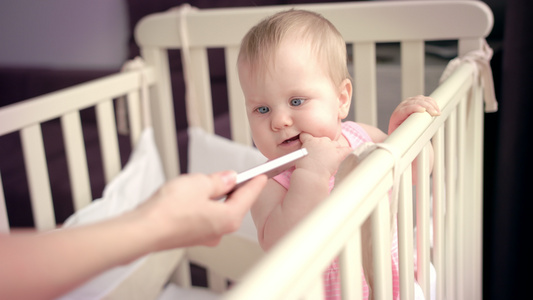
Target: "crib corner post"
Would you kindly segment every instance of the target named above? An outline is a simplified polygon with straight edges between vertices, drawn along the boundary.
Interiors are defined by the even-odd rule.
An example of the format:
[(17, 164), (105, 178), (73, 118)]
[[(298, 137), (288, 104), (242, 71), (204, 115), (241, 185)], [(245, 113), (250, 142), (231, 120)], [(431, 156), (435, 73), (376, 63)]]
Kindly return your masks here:
[(483, 258), (482, 254), (483, 218), (483, 140), (484, 129), (483, 126), (484, 120), (482, 86), (477, 82), (475, 82), (470, 93), (469, 97), (467, 113), (467, 123), (466, 144), (465, 163), (469, 164), (465, 168), (465, 174), (464, 178), (466, 179), (464, 194), (465, 203), (464, 204), (463, 217), (465, 224), (463, 256), (463, 269), (466, 273), (465, 278), (471, 282), (465, 284), (463, 299), (482, 299), (482, 264)]
[(156, 85), (150, 89), (150, 99), (151, 97), (150, 109), (152, 116), (152, 121), (156, 143), (159, 152), (162, 159), (165, 163), (163, 166), (167, 180), (180, 174), (180, 169), (178, 157), (177, 139), (174, 114), (174, 107), (171, 87), (169, 65), (168, 56), (164, 50), (151, 48), (141, 48), (141, 53), (147, 64), (154, 68), (156, 80)]

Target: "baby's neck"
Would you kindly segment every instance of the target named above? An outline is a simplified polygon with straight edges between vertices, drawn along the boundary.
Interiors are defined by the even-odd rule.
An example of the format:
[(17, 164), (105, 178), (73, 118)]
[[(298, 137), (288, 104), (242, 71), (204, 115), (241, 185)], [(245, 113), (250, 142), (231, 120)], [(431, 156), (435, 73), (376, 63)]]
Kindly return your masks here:
[(338, 139), (338, 143), (339, 142), (341, 146), (347, 147), (351, 147), (350, 143), (349, 142), (342, 132), (342, 130)]

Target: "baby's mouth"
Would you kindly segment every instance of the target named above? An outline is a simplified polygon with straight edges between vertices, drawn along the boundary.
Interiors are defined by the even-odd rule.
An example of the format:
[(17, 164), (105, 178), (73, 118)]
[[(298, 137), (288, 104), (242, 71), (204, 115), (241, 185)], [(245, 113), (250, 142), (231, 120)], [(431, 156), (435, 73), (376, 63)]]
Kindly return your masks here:
[(294, 141), (299, 140), (299, 134), (282, 142), (282, 144), (288, 144)]

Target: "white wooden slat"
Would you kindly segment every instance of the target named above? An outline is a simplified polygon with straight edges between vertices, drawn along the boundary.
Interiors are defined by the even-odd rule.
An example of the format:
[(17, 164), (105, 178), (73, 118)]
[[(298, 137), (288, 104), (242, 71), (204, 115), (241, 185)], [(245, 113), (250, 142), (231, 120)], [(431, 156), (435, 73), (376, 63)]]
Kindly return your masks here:
[(78, 111), (74, 111), (61, 117), (61, 123), (62, 129), (70, 181), (73, 199), (74, 209), (77, 211), (89, 204), (92, 200), (92, 196), (88, 169), (81, 122), (80, 116)]
[(457, 151), (458, 155), (457, 160), (457, 166), (458, 170), (457, 177), (457, 191), (459, 191), (456, 195), (455, 201), (456, 225), (456, 259), (457, 263), (456, 268), (457, 276), (456, 274), (457, 289), (458, 293), (457, 298), (459, 300), (465, 299), (465, 281), (468, 280), (465, 276), (465, 250), (468, 245), (465, 240), (465, 219), (464, 202), (468, 200), (465, 197), (465, 179), (466, 138), (465, 131), (467, 130), (466, 125), (467, 106), (466, 105), (466, 96), (463, 96), (457, 108)]
[(3, 183), (1, 177), (1, 173), (0, 175), (0, 233), (8, 233), (10, 230), (8, 216), (6, 207), (5, 203), (5, 197), (3, 189)]
[(482, 273), (483, 247), (482, 243), (483, 231), (482, 225), (483, 223), (483, 171), (483, 143), (484, 129), (483, 125), (484, 121), (483, 98), (482, 88), (479, 84), (475, 84), (472, 90), (472, 97), (468, 102), (468, 130), (466, 139), (467, 157), (464, 159), (471, 165), (464, 171), (468, 174), (464, 175), (471, 180), (465, 187), (466, 190), (465, 199), (471, 199), (466, 203), (465, 214), (465, 219), (470, 222), (466, 227), (468, 234), (465, 240), (471, 245), (465, 249), (467, 251), (466, 262), (470, 264), (466, 268), (469, 273), (466, 276), (471, 280), (469, 286), (469, 294), (465, 295), (470, 299), (482, 299)]
[(361, 233), (360, 229), (357, 229), (353, 236), (347, 240), (346, 244), (339, 257), (339, 263), (341, 275), (341, 285), (342, 299), (361, 299), (363, 290), (362, 287), (362, 264), (360, 252), (362, 251), (361, 246)]
[(416, 197), (417, 203), (416, 210), (417, 244), (417, 274), (416, 278), (426, 298), (430, 299), (430, 224), (429, 220), (430, 214), (430, 208), (429, 197), (430, 193), (429, 188), (429, 145), (426, 145), (418, 156), (417, 159), (417, 176)]
[(127, 105), (129, 130), (130, 138), (132, 147), (135, 147), (140, 137), (142, 130), (142, 115), (140, 98), (138, 89), (127, 94)]
[(251, 132), (247, 117), (244, 96), (240, 87), (237, 69), (237, 60), (239, 51), (239, 47), (228, 47), (225, 49), (226, 65), (226, 70), (228, 90), (231, 130), (232, 140), (242, 144), (251, 146), (252, 144)]
[(411, 167), (408, 167), (401, 176), (399, 188), (398, 201), (398, 247), (399, 255), (400, 289), (400, 299), (413, 299), (414, 295), (413, 275), (414, 273), (413, 255), (414, 251), (413, 232), (413, 207), (412, 184), (412, 176)]
[(445, 129), (445, 133), (446, 137), (445, 144), (446, 191), (446, 208), (445, 227), (446, 251), (445, 256), (446, 264), (445, 268), (446, 272), (446, 299), (456, 299), (456, 294), (455, 292), (457, 285), (455, 281), (456, 265), (455, 255), (456, 249), (456, 242), (455, 238), (456, 224), (455, 220), (456, 216), (455, 210), (456, 196), (457, 156), (457, 111), (453, 110), (446, 122)]
[[(81, 110), (85, 108), (93, 106), (104, 99), (116, 98), (125, 94), (132, 90), (139, 88), (140, 76), (140, 71), (132, 71), (109, 76), (55, 92), (23, 101), (3, 107), (0, 111), (0, 135), (4, 135), (8, 133), (13, 132), (32, 124), (44, 122), (55, 118), (74, 110)], [(147, 83), (151, 85), (155, 82), (154, 74), (151, 68), (144, 70)], [(76, 102), (71, 100), (76, 98)]]
[(191, 97), (192, 102), (187, 102), (187, 115), (189, 122), (189, 126), (199, 126), (209, 133), (214, 133), (214, 128), (212, 102), (208, 61), (207, 49), (203, 48), (192, 48), (190, 51), (191, 64), (190, 69), (190, 78), (187, 80), (192, 80), (188, 84), (191, 90), (193, 97)]
[(376, 67), (376, 54), (375, 43), (370, 42), (368, 43), (356, 43), (353, 45), (354, 69), (354, 100), (355, 102), (353, 108), (356, 122), (359, 122), (375, 126), (376, 128), (378, 123), (377, 116)]
[(162, 161), (164, 162), (163, 167), (165, 172), (166, 178), (175, 178), (180, 172), (180, 167), (178, 158), (177, 137), (175, 126), (169, 126), (169, 124), (175, 124), (173, 100), (172, 95), (168, 58), (167, 52), (162, 49), (146, 48), (142, 48), (141, 53), (147, 64), (153, 67), (154, 77), (156, 78), (157, 84), (150, 91), (150, 107), (151, 119), (153, 124), (155, 141)]
[(390, 220), (389, 197), (387, 196), (380, 200), (371, 216), (373, 264), (374, 270), (374, 284), (372, 292), (375, 299), (392, 299), (392, 276), (391, 253)]
[(95, 105), (99, 137), (102, 156), (104, 175), (106, 183), (110, 182), (120, 171), (121, 167), (120, 154), (118, 144), (116, 125), (113, 104), (113, 99), (108, 100)]
[(33, 215), (35, 227), (40, 231), (52, 229), (56, 226), (51, 192), (47, 167), (44, 147), (40, 124), (36, 124), (25, 128), (20, 131), (21, 139), (26, 171), (27, 175)]
[(424, 71), (425, 45), (423, 40), (418, 40), (414, 41), (401, 41), (401, 61), (402, 95), (402, 100), (417, 95), (425, 94), (424, 85), (425, 74)]
[(444, 126), (441, 126), (433, 138), (434, 155), (433, 176), (433, 246), (433, 264), (436, 270), (437, 275), (436, 284), (436, 296), (437, 300), (445, 300), (445, 292), (444, 288), (445, 282), (445, 235), (444, 237), (445, 230), (444, 226), (445, 222), (445, 163)]

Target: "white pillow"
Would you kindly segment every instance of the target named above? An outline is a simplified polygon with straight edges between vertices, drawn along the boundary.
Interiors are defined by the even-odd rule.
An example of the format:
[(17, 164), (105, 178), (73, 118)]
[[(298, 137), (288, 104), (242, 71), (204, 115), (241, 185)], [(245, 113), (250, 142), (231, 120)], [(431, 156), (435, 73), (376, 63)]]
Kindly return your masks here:
[[(66, 220), (64, 227), (71, 227), (107, 219), (121, 214), (132, 209), (147, 199), (164, 183), (165, 179), (161, 162), (153, 137), (153, 130), (149, 128), (144, 130), (126, 165), (120, 173), (105, 187), (102, 198), (95, 200), (89, 205), (75, 213)], [(80, 287), (58, 299), (100, 299), (104, 297), (140, 266), (147, 256), (145, 256), (127, 265), (114, 268), (103, 273)]]
[(105, 186), (102, 198), (95, 200), (88, 206), (80, 210), (68, 218), (64, 223), (64, 227), (70, 227), (78, 225), (91, 223), (109, 218), (123, 213), (132, 209), (142, 203), (149, 197), (165, 182), (165, 178), (161, 161), (155, 144), (152, 127), (144, 130), (127, 163), (118, 175), (110, 182)]
[[(240, 144), (220, 136), (208, 133), (198, 127), (190, 127), (188, 130), (189, 136), (188, 159), (188, 172), (191, 173), (199, 172), (204, 173), (211, 173), (226, 170), (234, 170), (238, 172), (251, 168), (267, 161), (266, 157), (261, 154), (256, 148)], [(252, 218), (249, 211), (245, 216), (238, 231), (233, 233), (247, 238), (253, 241), (257, 241), (257, 232)]]
[(223, 137), (205, 132), (202, 128), (196, 127), (190, 127), (188, 130), (189, 135), (188, 162), (188, 173), (198, 172), (205, 173), (211, 173), (230, 169), (239, 172), (258, 165), (267, 161), (267, 160), (256, 148), (237, 143)]

